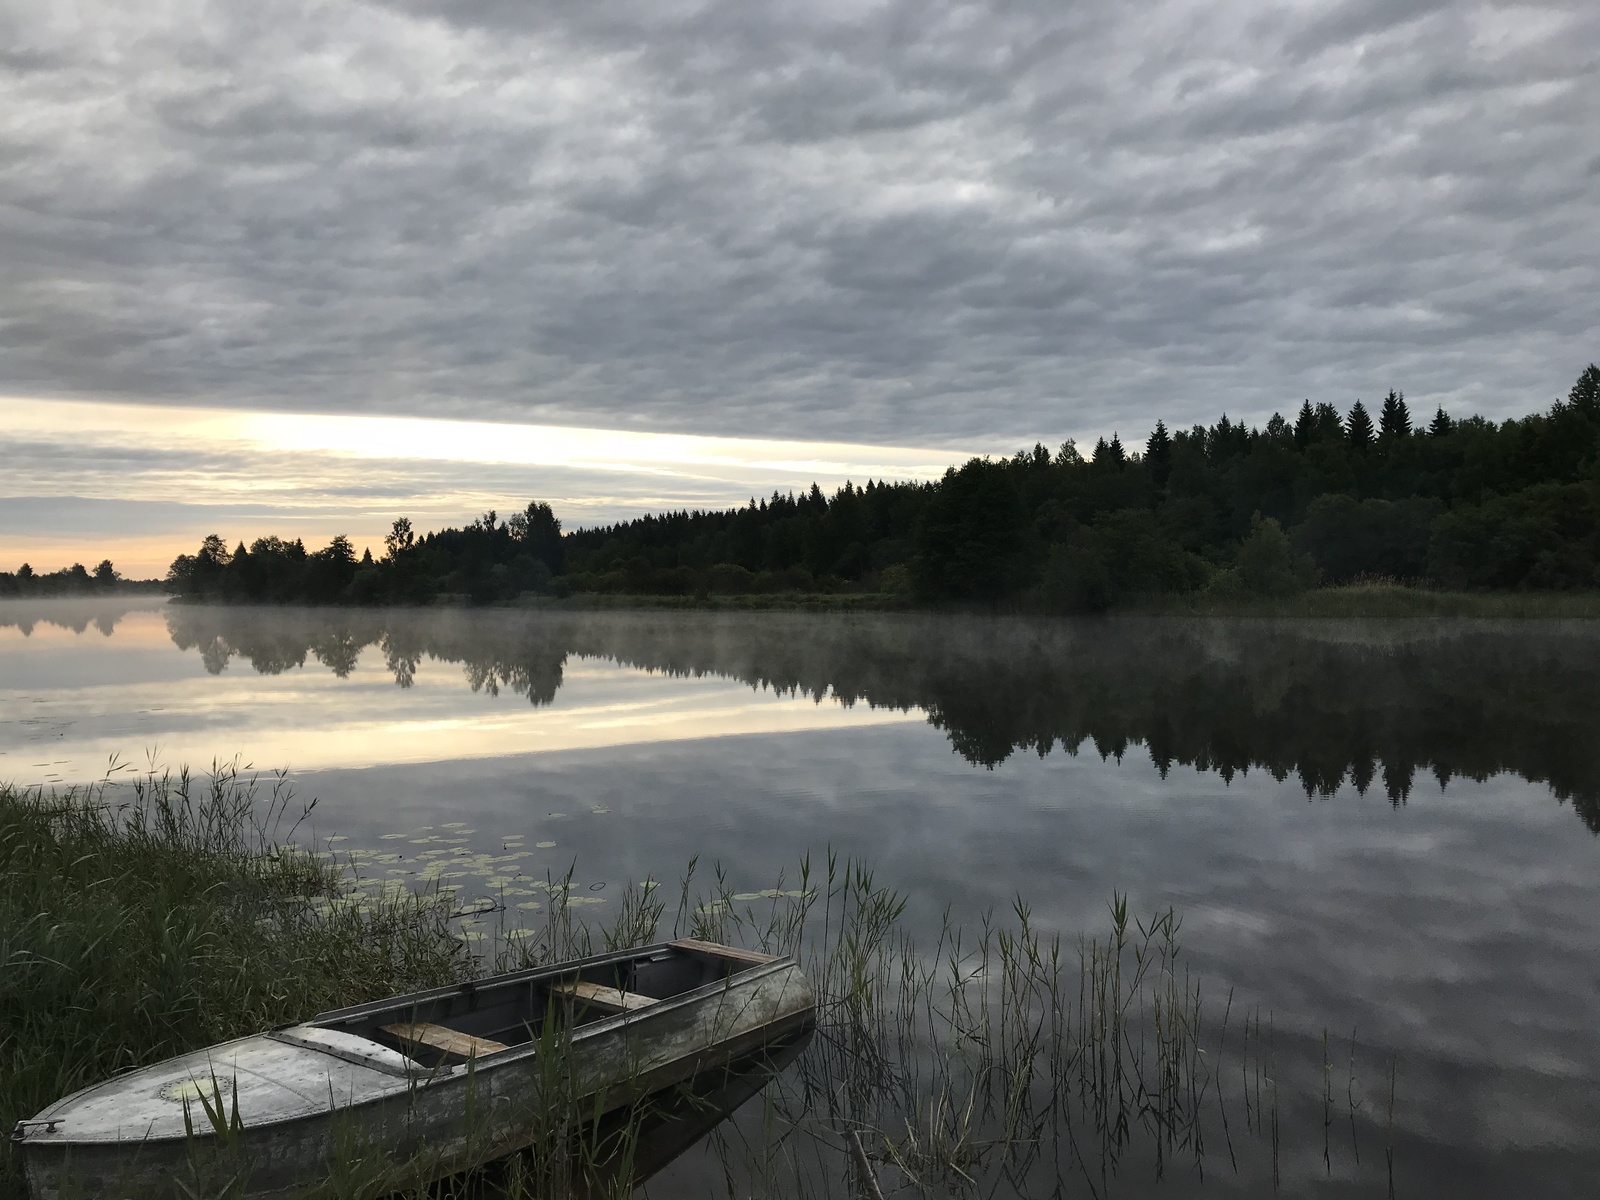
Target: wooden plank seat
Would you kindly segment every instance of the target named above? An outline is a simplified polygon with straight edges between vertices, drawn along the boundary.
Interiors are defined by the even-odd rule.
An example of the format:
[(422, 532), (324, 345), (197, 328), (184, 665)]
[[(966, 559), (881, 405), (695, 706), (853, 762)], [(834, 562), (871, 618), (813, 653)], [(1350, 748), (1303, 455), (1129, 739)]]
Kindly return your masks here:
[(777, 961), (779, 956), (772, 955), (692, 938), (683, 938), (672, 941), (670, 945), (676, 949), (705, 954), (725, 959), (752, 965), (761, 965)]
[(421, 1046), (437, 1050), (446, 1054), (468, 1059), (483, 1056), (507, 1049), (506, 1045), (493, 1040), (469, 1035), (442, 1025), (426, 1022), (401, 1022), (380, 1027), (383, 1031), (392, 1035), (408, 1046)]
[(656, 998), (616, 988), (578, 980), (557, 982), (552, 988), (553, 993), (569, 997), (585, 1005), (614, 1013), (636, 1011), (650, 1006), (658, 1002)]

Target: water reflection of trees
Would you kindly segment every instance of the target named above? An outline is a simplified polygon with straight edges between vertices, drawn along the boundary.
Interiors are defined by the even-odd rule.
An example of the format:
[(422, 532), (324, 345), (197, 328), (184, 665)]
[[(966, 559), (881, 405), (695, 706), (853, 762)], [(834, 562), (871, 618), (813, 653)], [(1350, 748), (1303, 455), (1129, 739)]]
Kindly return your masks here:
[(756, 615), (260, 610), (177, 608), (167, 618), (176, 644), (199, 649), (209, 670), (220, 671), (235, 656), (270, 674), (314, 660), (343, 676), (366, 647), (377, 646), (397, 684), (410, 687), (424, 659), (461, 664), (473, 691), (509, 690), (542, 705), (556, 696), (567, 655), (592, 656), (678, 676), (714, 674), (787, 693), (900, 709), (922, 708), (968, 761), (991, 768), (1019, 751), (1092, 750), (1117, 757), (1139, 747), (1164, 774), (1175, 763), (1232, 775), (1256, 769), (1299, 781), (1309, 795), (1330, 795), (1346, 781), (1403, 804), (1418, 776), (1485, 778), (1505, 770), (1544, 784), (1600, 832), (1600, 742), (1592, 736), (1600, 710), (1600, 629), (1589, 623), (1196, 621), (1140, 619), (1042, 622), (911, 616), (826, 618), (770, 613)]

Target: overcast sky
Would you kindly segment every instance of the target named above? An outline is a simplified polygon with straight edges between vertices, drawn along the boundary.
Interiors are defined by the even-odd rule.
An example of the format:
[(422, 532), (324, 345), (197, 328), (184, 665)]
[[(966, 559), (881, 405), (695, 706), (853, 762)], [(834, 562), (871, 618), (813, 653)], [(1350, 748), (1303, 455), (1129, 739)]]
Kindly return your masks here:
[[(1402, 387), (1418, 408), (1507, 415), (1548, 405), (1600, 351), (1600, 4), (1506, 6), (1398, 1), (1040, 3), (464, 0), (458, 3), (8, 3), (0, 4), (0, 391), (6, 395), (232, 409), (437, 416), (633, 430), (983, 450), (1118, 431), (1137, 442), (1158, 416), (1178, 425), (1229, 414), (1257, 421), (1308, 396), (1340, 405)], [(6, 495), (64, 495), (35, 440), (12, 447)]]

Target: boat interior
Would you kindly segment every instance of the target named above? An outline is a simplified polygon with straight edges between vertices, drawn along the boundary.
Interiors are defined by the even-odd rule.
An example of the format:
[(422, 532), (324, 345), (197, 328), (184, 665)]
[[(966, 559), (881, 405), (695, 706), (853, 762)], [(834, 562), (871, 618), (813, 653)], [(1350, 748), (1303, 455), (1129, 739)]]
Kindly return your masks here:
[(555, 967), (526, 971), (322, 1015), (311, 1024), (350, 1033), (392, 1048), (424, 1067), (451, 1066), (531, 1042), (553, 1030), (568, 1029), (623, 1013), (635, 1012), (774, 960), (774, 956), (684, 938), (661, 946)]

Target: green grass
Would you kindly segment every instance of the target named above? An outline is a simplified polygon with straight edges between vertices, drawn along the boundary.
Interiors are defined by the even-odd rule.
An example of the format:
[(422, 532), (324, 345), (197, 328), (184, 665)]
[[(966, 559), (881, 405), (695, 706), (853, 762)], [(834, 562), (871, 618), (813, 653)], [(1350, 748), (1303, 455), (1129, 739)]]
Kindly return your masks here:
[(1387, 582), (1372, 582), (1317, 588), (1284, 597), (1228, 598), (1201, 594), (1158, 599), (1137, 606), (1131, 611), (1210, 616), (1251, 616), (1313, 618), (1470, 618), (1525, 619), (1600, 618), (1600, 592), (1448, 592)]
[[(474, 973), (473, 959), (449, 928), (448, 910), (439, 899), (407, 895), (376, 901), (345, 898), (339, 866), (274, 842), (269, 833), (292, 802), (280, 779), (269, 795), (228, 769), (200, 783), (185, 774), (147, 779), (128, 789), (95, 788), (58, 795), (0, 784), (0, 1129), (7, 1131), (57, 1098), (115, 1073), (343, 1005), (452, 981)], [(0, 1141), (0, 1196), (26, 1194), (10, 1138)]]
[[(1288, 596), (1229, 596), (1203, 592), (1142, 598), (1117, 607), (1113, 612), (1130, 615), (1177, 615), (1312, 618), (1368, 618), (1451, 617), (1513, 619), (1600, 619), (1600, 592), (1452, 592), (1382, 581), (1315, 588)], [(564, 598), (529, 598), (513, 603), (513, 607), (568, 611), (653, 610), (683, 610), (725, 612), (784, 611), (825, 612), (996, 611), (969, 605), (928, 605), (903, 594), (861, 593), (789, 593), (734, 596), (665, 596), (583, 593)], [(1000, 611), (1038, 613), (1022, 602), (1000, 606)]]
[(510, 602), (509, 607), (573, 611), (604, 611), (637, 609), (730, 612), (778, 611), (829, 612), (872, 612), (908, 610), (917, 607), (908, 595), (871, 592), (841, 592), (837, 593), (777, 593), (738, 595), (650, 595), (619, 593), (578, 593), (565, 598), (530, 597)]

